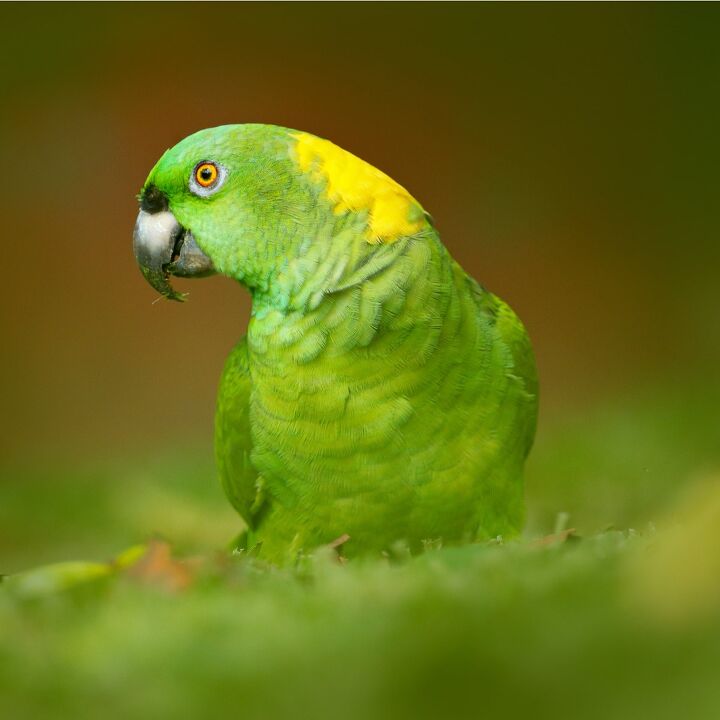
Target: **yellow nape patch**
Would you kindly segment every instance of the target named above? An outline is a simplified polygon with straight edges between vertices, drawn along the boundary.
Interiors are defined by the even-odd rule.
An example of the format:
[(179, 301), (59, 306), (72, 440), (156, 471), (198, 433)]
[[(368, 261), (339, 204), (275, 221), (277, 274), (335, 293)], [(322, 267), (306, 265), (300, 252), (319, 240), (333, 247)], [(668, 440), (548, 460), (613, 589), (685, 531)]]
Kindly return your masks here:
[(326, 182), (326, 193), (336, 212), (368, 210), (367, 240), (371, 243), (392, 242), (402, 237), (416, 233), (422, 228), (425, 221), (423, 209), (405, 189), (385, 174), (359, 158), (328, 141), (305, 133), (297, 133), (292, 136), (297, 140), (296, 150), (300, 168), (317, 180)]

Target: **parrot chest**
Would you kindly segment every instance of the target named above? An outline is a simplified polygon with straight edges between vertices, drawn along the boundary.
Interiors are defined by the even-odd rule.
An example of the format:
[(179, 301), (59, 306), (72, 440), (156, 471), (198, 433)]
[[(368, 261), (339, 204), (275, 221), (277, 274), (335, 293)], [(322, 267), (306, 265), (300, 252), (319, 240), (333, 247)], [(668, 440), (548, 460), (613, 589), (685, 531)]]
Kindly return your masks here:
[[(394, 489), (400, 495), (443, 481), (443, 477), (454, 472), (455, 482), (474, 476), (476, 467), (482, 461), (483, 447), (494, 440), (479, 418), (482, 410), (491, 415), (503, 389), (490, 384), (492, 346), (482, 339), (473, 317), (465, 323), (455, 317), (439, 316), (379, 330), (368, 345), (356, 345), (348, 349), (335, 340), (348, 334), (344, 327), (318, 344), (311, 339), (316, 328), (304, 318), (297, 320), (304, 331), (295, 333), (286, 318), (267, 317), (266, 322), (251, 324), (248, 334), (249, 365), (252, 382), (249, 410), (253, 444), (252, 462), (280, 499), (291, 504), (312, 497), (347, 499)], [(308, 360), (305, 350), (308, 344), (323, 348)]]
[[(442, 537), (448, 540), (475, 537), (479, 530), (490, 536), (508, 531), (504, 519), (494, 517), (495, 506), (513, 508), (513, 525), (521, 517), (520, 452), (512, 448), (495, 424), (496, 417), (507, 427), (513, 418), (503, 419), (502, 398), (486, 405), (489, 421), (478, 403), (463, 398), (469, 377), (460, 364), (444, 363), (442, 372), (408, 372), (403, 384), (400, 372), (383, 381), (357, 379), (344, 363), (329, 359), (302, 366), (275, 364), (254, 366), (251, 358), (252, 389), (250, 399), (250, 420), (253, 442), (252, 461), (273, 500), (274, 509), (267, 521), (267, 534), (292, 532), (294, 537), (312, 536), (315, 542), (326, 543), (346, 533), (367, 548), (386, 541), (389, 533), (417, 544), (425, 538)], [(366, 358), (365, 379), (383, 372)], [(480, 517), (479, 511), (488, 513), (488, 519)]]
[[(492, 536), (519, 525), (522, 505), (521, 467), (524, 454), (521, 428), (526, 407), (522, 380), (513, 373), (512, 360), (492, 313), (480, 311), (461, 274), (442, 283), (430, 282), (408, 294), (400, 311), (368, 313), (367, 289), (357, 291), (358, 303), (347, 293), (333, 306), (322, 302), (315, 316), (270, 312), (252, 319), (248, 332), (248, 361), (250, 377), (249, 418), (252, 440), (251, 461), (273, 501), (266, 528), (314, 528), (317, 541), (328, 542), (346, 532), (355, 538), (391, 533), (406, 538)], [(361, 323), (365, 314), (382, 322)], [(507, 507), (507, 517), (498, 512)]]
[(403, 430), (413, 416), (413, 399), (394, 392), (390, 384), (382, 381), (380, 368), (375, 369), (376, 382), (369, 381), (374, 362), (360, 364), (356, 358), (327, 358), (303, 365), (279, 362), (250, 364), (253, 383), (250, 398), (250, 419), (255, 450), (254, 457), (259, 471), (268, 477), (282, 478), (282, 483), (302, 493), (309, 484), (309, 478), (320, 479), (331, 490), (335, 487), (339, 493), (371, 484), (379, 457), (389, 459), (403, 444)]

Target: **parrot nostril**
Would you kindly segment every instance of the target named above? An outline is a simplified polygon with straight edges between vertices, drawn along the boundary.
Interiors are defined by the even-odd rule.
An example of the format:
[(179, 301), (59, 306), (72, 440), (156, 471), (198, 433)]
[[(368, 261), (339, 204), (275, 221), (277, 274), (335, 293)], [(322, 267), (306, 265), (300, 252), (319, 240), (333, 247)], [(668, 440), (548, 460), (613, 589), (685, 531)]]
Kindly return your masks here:
[(139, 198), (140, 202), (140, 208), (144, 211), (150, 214), (167, 211), (169, 208), (169, 204), (167, 196), (164, 192), (160, 190), (154, 185), (150, 184), (143, 189)]

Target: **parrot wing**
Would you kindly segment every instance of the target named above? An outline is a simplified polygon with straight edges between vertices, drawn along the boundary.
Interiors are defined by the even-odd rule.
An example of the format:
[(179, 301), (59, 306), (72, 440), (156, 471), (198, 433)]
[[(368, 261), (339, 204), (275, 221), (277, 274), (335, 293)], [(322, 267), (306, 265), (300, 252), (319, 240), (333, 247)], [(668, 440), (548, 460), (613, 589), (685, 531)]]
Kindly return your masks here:
[(230, 502), (243, 518), (251, 531), (255, 529), (265, 500), (260, 475), (251, 463), (252, 440), (249, 416), (251, 381), (248, 362), (247, 341), (244, 337), (227, 358), (220, 383), (215, 421), (215, 453), (221, 484)]
[(521, 321), (512, 309), (503, 301), (499, 300), (498, 321), (497, 328), (501, 335), (508, 345), (513, 359), (513, 374), (524, 384), (524, 420), (522, 432), (524, 441), (524, 455), (527, 456), (533, 444), (537, 425), (538, 403), (538, 383), (536, 363), (534, 354), (529, 337)]
[(482, 287), (479, 283), (471, 279), (477, 306), (480, 312), (485, 312), (494, 317), (496, 331), (509, 352), (509, 361), (506, 371), (507, 376), (520, 383), (521, 414), (522, 420), (520, 434), (525, 458), (532, 447), (536, 431), (538, 408), (538, 381), (535, 357), (528, 334), (519, 318), (508, 304)]

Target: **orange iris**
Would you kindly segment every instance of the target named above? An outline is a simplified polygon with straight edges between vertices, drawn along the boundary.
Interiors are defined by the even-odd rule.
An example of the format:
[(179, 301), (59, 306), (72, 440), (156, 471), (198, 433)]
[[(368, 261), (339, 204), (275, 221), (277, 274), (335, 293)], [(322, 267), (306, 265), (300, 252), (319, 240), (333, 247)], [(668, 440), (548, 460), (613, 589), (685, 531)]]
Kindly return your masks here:
[(198, 166), (195, 172), (195, 178), (197, 183), (202, 187), (206, 188), (212, 185), (217, 180), (218, 174), (218, 169), (213, 163), (203, 163)]

